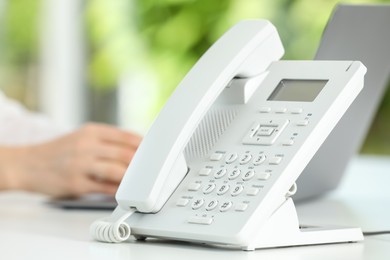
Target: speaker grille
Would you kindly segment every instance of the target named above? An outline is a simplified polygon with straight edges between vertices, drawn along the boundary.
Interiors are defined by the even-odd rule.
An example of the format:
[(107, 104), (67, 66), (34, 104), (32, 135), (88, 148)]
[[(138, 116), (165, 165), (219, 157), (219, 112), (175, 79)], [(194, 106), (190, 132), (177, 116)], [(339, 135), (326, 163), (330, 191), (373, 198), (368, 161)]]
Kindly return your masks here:
[(237, 111), (233, 109), (214, 109), (209, 111), (200, 123), (191, 139), (186, 147), (184, 152), (187, 159), (192, 158), (204, 157), (213, 147), (223, 133), (234, 119), (237, 114)]

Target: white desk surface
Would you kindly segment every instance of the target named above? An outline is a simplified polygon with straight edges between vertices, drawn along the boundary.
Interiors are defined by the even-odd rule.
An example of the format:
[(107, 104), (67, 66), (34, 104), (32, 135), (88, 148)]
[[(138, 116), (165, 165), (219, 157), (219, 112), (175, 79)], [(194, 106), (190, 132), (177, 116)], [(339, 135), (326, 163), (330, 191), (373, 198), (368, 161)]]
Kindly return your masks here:
[[(73, 259), (108, 259), (112, 260), (123, 259), (196, 259), (232, 259), (314, 259), (318, 260), (355, 259), (390, 259), (390, 235), (375, 236), (367, 237), (364, 242), (348, 244), (339, 244), (259, 250), (252, 252), (248, 252), (195, 245), (187, 243), (154, 241), (140, 242), (130, 242), (119, 244), (107, 244), (91, 241), (88, 231), (90, 223), (96, 219), (108, 215), (109, 211), (64, 210), (50, 207), (45, 205), (46, 197), (26, 193), (12, 192), (2, 192), (0, 196), (0, 259)], [(353, 160), (339, 189), (323, 198), (313, 201), (298, 205), (298, 214), (302, 224), (360, 226), (364, 231), (379, 230), (390, 230), (390, 158), (364, 156)]]

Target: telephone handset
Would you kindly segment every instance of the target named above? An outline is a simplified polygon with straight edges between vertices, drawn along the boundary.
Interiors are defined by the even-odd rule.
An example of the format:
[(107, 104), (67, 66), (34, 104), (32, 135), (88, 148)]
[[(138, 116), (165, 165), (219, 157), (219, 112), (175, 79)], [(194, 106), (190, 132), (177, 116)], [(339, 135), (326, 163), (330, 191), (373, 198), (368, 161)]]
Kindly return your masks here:
[(169, 99), (143, 140), (125, 174), (116, 195), (118, 206), (110, 218), (93, 224), (91, 228), (95, 239), (110, 242), (117, 242), (127, 239), (130, 233), (136, 237), (156, 237), (205, 243), (226, 244), (250, 250), (257, 248), (362, 240), (361, 230), (357, 228), (343, 229), (307, 229), (300, 231), (295, 209), (290, 197), (296, 190), (295, 181), (362, 88), (366, 69), (360, 62), (344, 61), (279, 61), (284, 51), (276, 29), (270, 22), (263, 20), (242, 21), (229, 30), (203, 55), (186, 76)]

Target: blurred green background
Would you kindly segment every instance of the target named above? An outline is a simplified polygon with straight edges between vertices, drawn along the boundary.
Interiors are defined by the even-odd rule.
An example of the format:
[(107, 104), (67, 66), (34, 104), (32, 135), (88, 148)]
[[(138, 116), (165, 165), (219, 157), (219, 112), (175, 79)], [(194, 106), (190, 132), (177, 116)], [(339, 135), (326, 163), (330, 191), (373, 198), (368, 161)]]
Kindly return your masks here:
[[(87, 85), (93, 92), (102, 93), (109, 92), (116, 88), (119, 79), (124, 72), (144, 66), (148, 68), (148, 72), (157, 80), (159, 86), (155, 90), (157, 98), (148, 108), (148, 112), (144, 119), (146, 125), (152, 120), (178, 83), (201, 55), (219, 36), (231, 26), (242, 19), (261, 18), (269, 19), (278, 29), (286, 50), (285, 59), (312, 59), (318, 46), (323, 29), (334, 7), (340, 1), (330, 0), (270, 0), (266, 1), (254, 0), (226, 0), (222, 1), (190, 0), (88, 0), (79, 2), (84, 16), (85, 43), (87, 51)], [(33, 86), (36, 82), (36, 64), (38, 57), (40, 11), (43, 1), (39, 0), (0, 0), (0, 86), (7, 95), (19, 100), (32, 110), (39, 110), (39, 105), (34, 98)], [(387, 94), (367, 140), (362, 150), (365, 153), (390, 154), (390, 95)], [(342, 3), (377, 3), (390, 2), (377, 0), (355, 1), (350, 0)]]

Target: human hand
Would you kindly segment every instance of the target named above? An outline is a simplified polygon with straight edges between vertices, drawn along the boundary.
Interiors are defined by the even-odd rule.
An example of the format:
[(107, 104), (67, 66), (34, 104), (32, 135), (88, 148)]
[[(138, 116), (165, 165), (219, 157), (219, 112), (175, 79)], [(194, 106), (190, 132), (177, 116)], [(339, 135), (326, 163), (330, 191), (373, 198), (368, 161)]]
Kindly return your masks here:
[(141, 140), (140, 136), (111, 126), (100, 124), (88, 124), (74, 132), (49, 142), (36, 145), (9, 148), (16, 157), (5, 163), (11, 164), (14, 173), (9, 178), (14, 189), (20, 189), (47, 194), (56, 197), (60, 197), (79, 196), (84, 194), (96, 192), (110, 194), (115, 194), (119, 184)]

